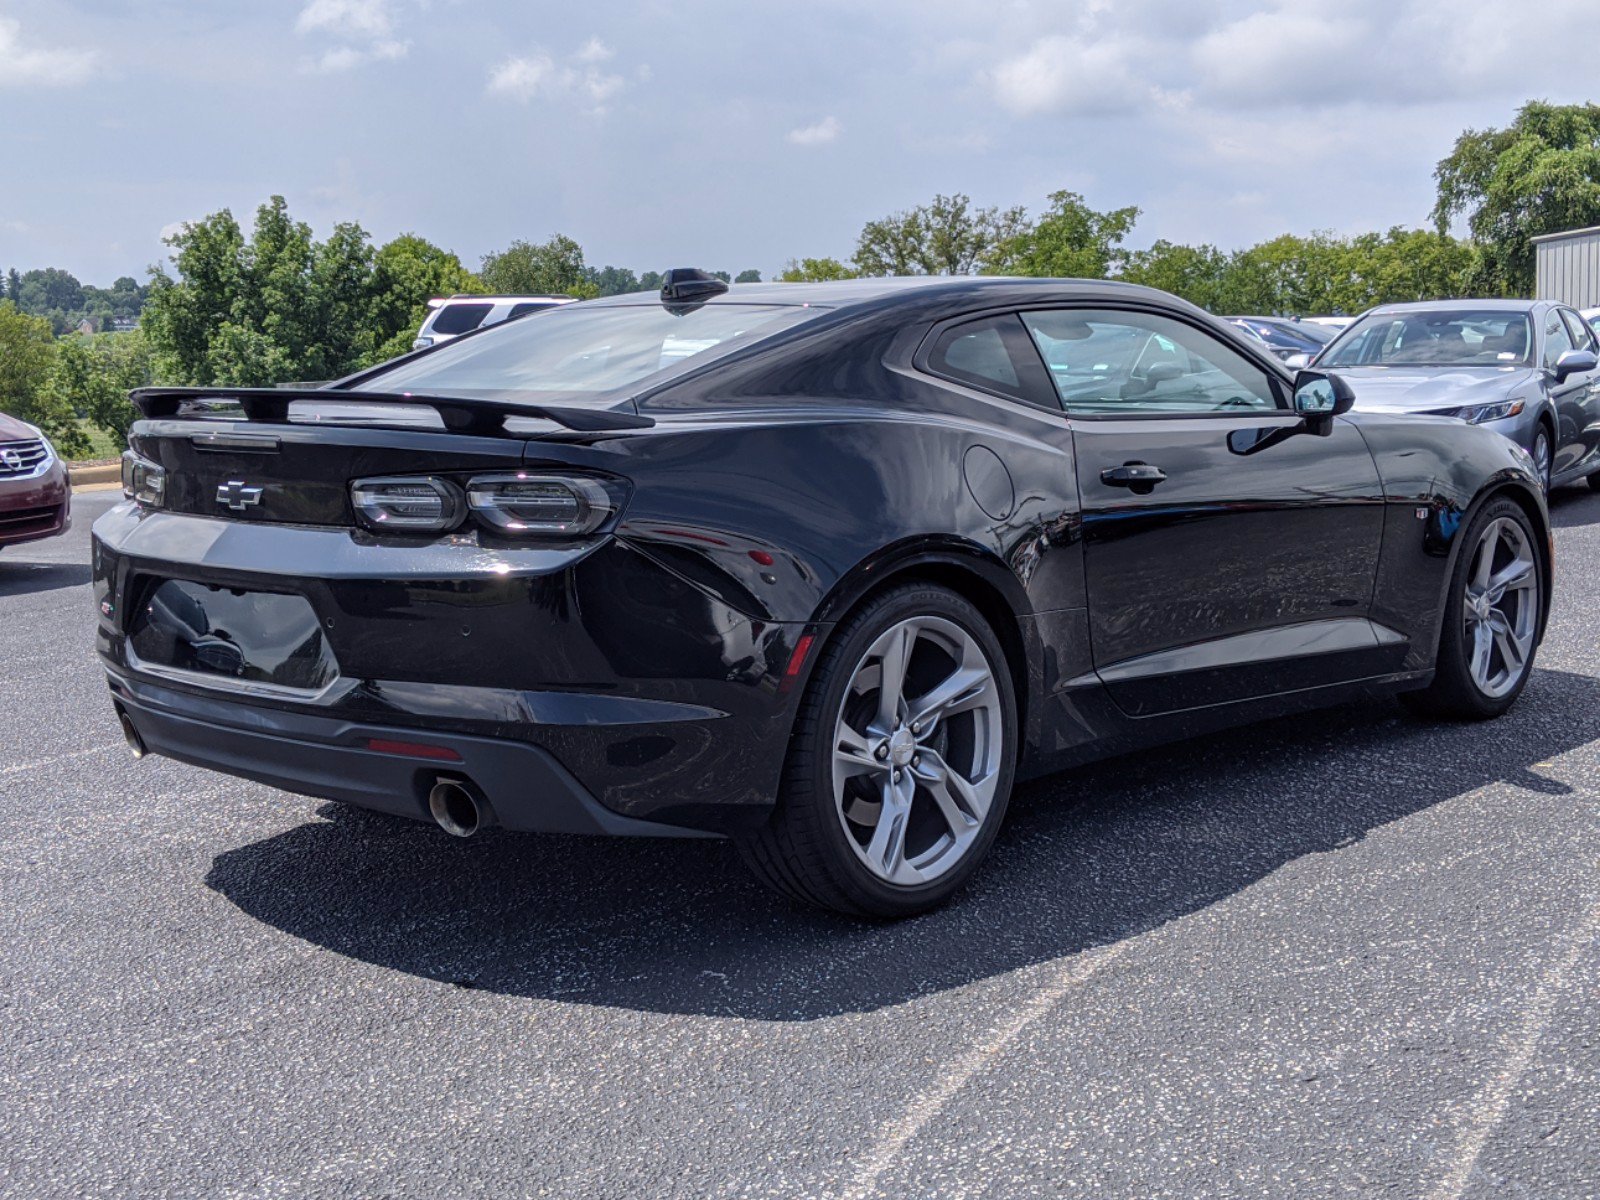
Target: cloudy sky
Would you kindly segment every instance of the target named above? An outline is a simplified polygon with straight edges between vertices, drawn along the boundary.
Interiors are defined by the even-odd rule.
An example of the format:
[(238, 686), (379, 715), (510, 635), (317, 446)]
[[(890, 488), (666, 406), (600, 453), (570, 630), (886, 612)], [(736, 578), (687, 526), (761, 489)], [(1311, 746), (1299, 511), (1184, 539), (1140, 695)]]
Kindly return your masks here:
[(984, 204), (1042, 206), (1051, 190), (1076, 189), (1098, 207), (1140, 205), (1139, 246), (1160, 237), (1238, 246), (1283, 232), (1424, 224), (1432, 197), (1431, 169), (1463, 128), (1506, 123), (1523, 99), (1600, 100), (1600, 54), (1588, 0), (1542, 0), (1536, 24), (1507, 0), (1053, 0), (611, 0), (605, 3), (492, 0), (0, 0), (0, 267), (64, 266), (91, 283), (142, 270), (163, 254), (161, 231), (226, 206), (242, 217), (275, 192), (322, 233), (337, 219), (356, 219), (380, 240), (410, 230), (456, 250), (470, 264), (516, 237), (575, 236), (591, 261), (652, 270), (679, 263), (771, 272), (796, 255), (848, 256), (863, 221), (956, 190)]

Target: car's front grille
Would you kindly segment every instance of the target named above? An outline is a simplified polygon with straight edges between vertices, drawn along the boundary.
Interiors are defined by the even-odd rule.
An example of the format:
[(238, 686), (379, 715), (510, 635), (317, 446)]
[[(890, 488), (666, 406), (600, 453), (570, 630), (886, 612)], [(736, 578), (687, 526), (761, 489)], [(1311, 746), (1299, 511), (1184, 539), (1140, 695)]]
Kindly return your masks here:
[(41, 532), (55, 528), (61, 521), (61, 506), (52, 506), (13, 510), (0, 509), (0, 538), (12, 535), (20, 535)]
[(43, 440), (33, 440), (0, 442), (0, 480), (28, 476), (34, 474), (49, 456)]

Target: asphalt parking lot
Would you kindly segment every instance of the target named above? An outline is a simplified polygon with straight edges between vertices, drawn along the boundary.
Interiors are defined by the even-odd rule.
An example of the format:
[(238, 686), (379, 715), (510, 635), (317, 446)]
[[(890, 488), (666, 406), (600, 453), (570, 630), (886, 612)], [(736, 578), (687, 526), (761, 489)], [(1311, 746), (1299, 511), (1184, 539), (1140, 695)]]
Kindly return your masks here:
[(161, 760), (129, 760), (91, 649), (87, 527), (117, 493), (80, 494), (71, 536), (0, 554), (0, 1157), (4, 1196), (380, 1197), (1521, 1197), (1572, 1200), (1600, 1197), (1600, 528), (1600, 496), (1582, 487), (1557, 493), (1557, 605), (1532, 683), (1515, 713), (1492, 726), (1428, 726), (1391, 705), (1317, 713), (1059, 776), (1024, 789), (981, 881), (946, 911), (895, 926), (862, 926), (792, 909), (748, 881), (725, 845), (485, 836), (459, 843), (430, 827), (371, 817)]

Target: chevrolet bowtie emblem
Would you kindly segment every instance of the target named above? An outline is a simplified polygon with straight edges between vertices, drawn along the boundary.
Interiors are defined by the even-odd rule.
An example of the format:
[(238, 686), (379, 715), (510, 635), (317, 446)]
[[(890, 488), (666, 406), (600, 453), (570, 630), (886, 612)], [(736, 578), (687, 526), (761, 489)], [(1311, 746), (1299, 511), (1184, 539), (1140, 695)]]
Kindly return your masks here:
[(218, 505), (233, 511), (241, 512), (249, 508), (260, 504), (264, 488), (257, 486), (247, 486), (241, 481), (234, 480), (219, 486), (216, 495)]

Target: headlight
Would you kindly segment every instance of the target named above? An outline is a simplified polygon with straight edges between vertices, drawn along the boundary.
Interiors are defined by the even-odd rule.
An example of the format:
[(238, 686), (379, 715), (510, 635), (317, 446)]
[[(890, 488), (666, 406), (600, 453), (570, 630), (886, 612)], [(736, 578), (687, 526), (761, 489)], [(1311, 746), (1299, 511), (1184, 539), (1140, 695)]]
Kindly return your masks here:
[(445, 480), (429, 477), (357, 479), (352, 485), (352, 503), (358, 518), (370, 528), (381, 531), (410, 532), (442, 532), (455, 528), (463, 517), (463, 508), (459, 487)]
[(123, 453), (121, 463), (122, 488), (125, 496), (149, 507), (160, 507), (164, 504), (165, 482), (165, 472), (163, 468), (129, 449)]
[(1454, 411), (1453, 415), (1469, 423), (1476, 424), (1508, 418), (1518, 415), (1524, 410), (1525, 402), (1521, 400), (1510, 400), (1497, 403), (1463, 407)]
[(596, 533), (614, 519), (626, 498), (626, 485), (619, 481), (566, 475), (519, 473), (474, 477), (467, 486), (468, 504), (476, 516), (495, 530), (518, 536), (576, 537)]

